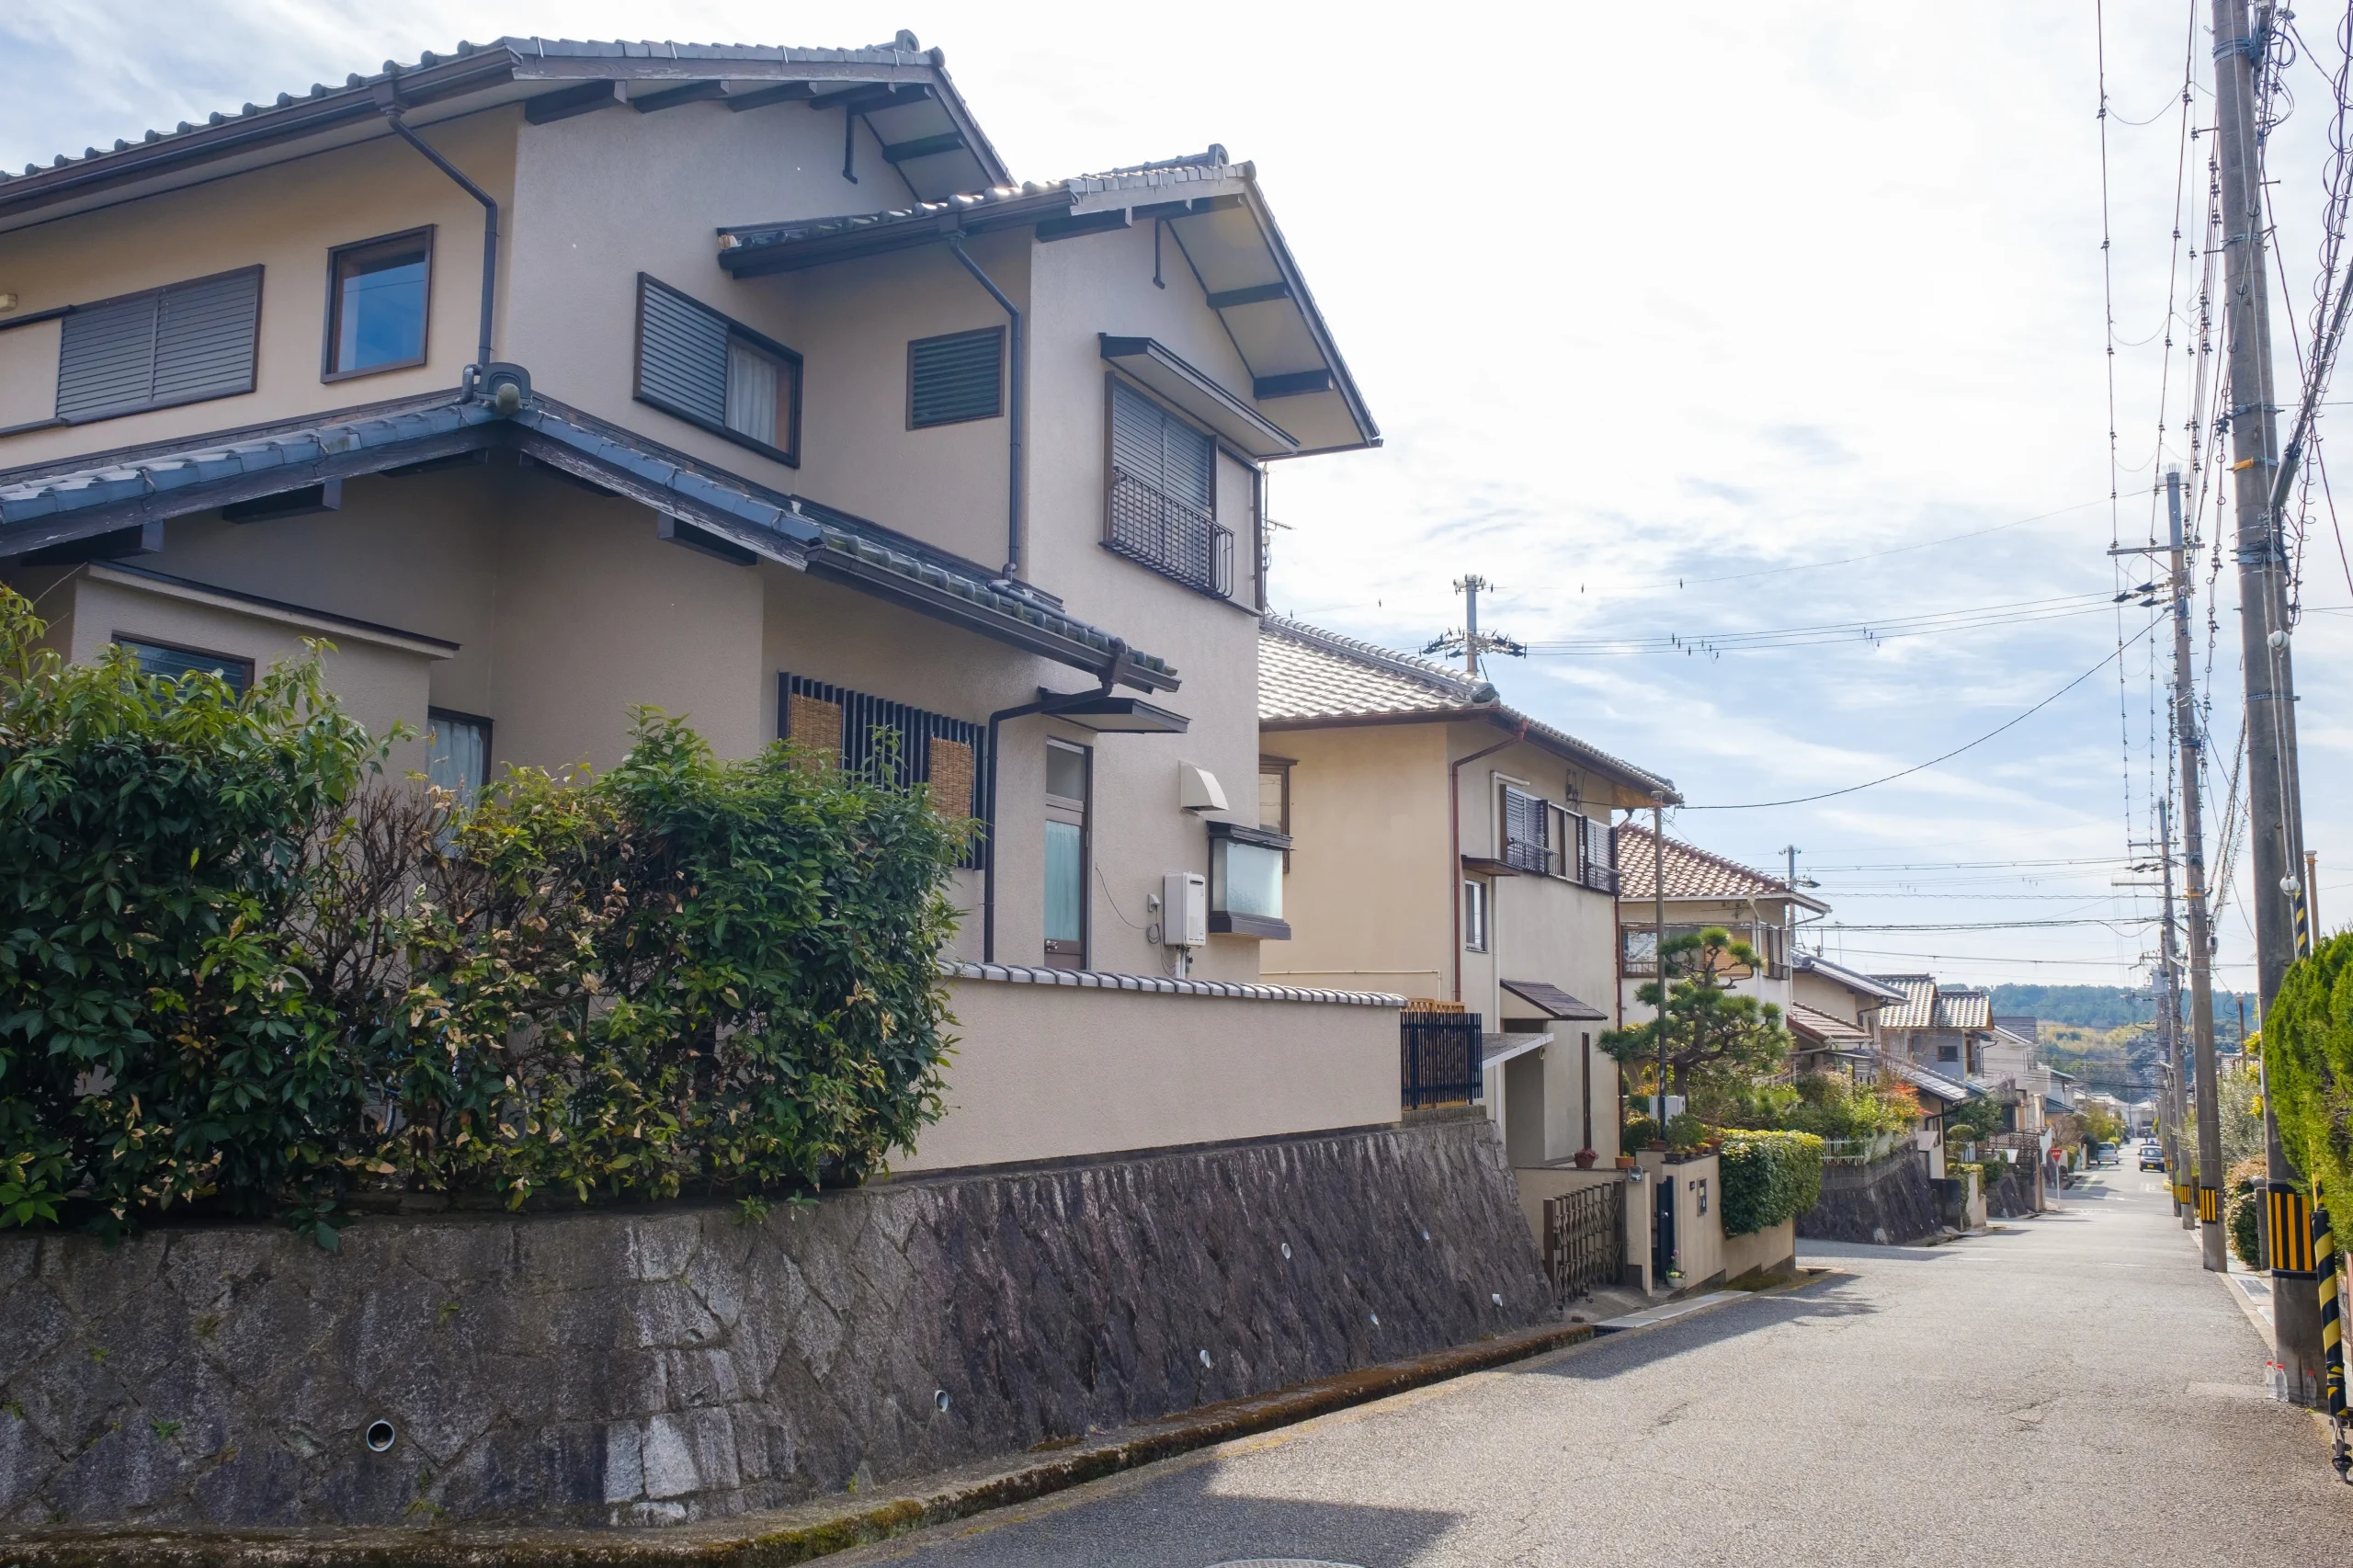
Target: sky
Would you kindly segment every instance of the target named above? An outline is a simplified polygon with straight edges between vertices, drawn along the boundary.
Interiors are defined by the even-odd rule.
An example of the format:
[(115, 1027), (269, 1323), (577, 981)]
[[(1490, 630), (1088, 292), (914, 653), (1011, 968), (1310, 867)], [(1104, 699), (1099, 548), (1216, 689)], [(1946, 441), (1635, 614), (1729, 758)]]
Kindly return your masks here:
[[(2151, 487), (2186, 449), (2207, 142), (2182, 137), (2183, 71), (2211, 72), (2202, 4), (1992, 0), (1966, 6), (1699, 0), (1654, 29), (1622, 5), (1267, 6), (1179, 24), (1160, 12), (1003, 0), (996, 4), (354, 4), (333, 0), (17, 0), (0, 12), (0, 161), (14, 166), (501, 33), (858, 46), (908, 28), (934, 46), (1018, 177), (1047, 178), (1222, 145), (1250, 161), (1384, 435), (1381, 449), (1279, 464), (1269, 486), (1279, 610), (1409, 652), (1461, 622), (1456, 578), (1488, 578), (1481, 621), (1531, 646), (1487, 666), (1507, 702), (1677, 782), (1686, 801), (1668, 830), (1723, 855), (1813, 877), (1835, 912), (1809, 939), (1859, 968), (1936, 972), (1948, 983), (2138, 983), (2157, 939), (2131, 844), (2151, 839), (2165, 757), (2169, 631), (2109, 596), (2150, 575), (2107, 553), (2164, 527)], [(2323, 508), (2312, 535), (2297, 645), (2305, 810), (2324, 926), (2353, 904), (2353, 835), (2344, 823), (2353, 694), (2336, 676), (2353, 642), (2353, 582)], [(2270, 153), (2279, 241), (2276, 358), (2289, 366), (2312, 308), (2336, 43), (2319, 17)], [(2200, 676), (2213, 621), (2211, 860), (2239, 717), (2235, 589), (2229, 568), (2196, 611)], [(1932, 634), (1709, 649), (1729, 634), (1988, 610)], [(2219, 918), (2218, 986), (2252, 983), (2245, 873)], [(2048, 702), (1988, 742), (1901, 779), (1801, 804), (1734, 809), (1846, 790), (1949, 752)], [(1665, 650), (1597, 654), (1593, 644), (1671, 639)]]

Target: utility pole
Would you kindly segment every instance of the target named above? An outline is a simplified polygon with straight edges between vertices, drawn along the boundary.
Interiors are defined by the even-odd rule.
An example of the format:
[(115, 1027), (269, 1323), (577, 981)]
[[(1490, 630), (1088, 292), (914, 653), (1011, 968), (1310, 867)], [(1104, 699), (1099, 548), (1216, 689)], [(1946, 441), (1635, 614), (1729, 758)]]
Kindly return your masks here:
[(2203, 1267), (2211, 1272), (2227, 1272), (2226, 1239), (2221, 1220), (2220, 1193), (2222, 1163), (2211, 984), (2212, 939), (2210, 932), (2202, 829), (2201, 767), (2205, 741), (2195, 701), (2191, 624), (2191, 592), (2183, 516), (2181, 473), (2169, 469), (2167, 485), (2174, 634), (2176, 727), (2183, 806), (2182, 830), (2189, 966), (2191, 1044), (2194, 1053), (2199, 1214)]
[[(2212, 0), (2217, 161), (2221, 176), (2234, 517), (2246, 706), (2247, 785), (2259, 1013), (2268, 1021), (2286, 970), (2298, 955), (2302, 903), (2301, 806), (2286, 599), (2287, 564), (2272, 488), (2279, 458), (2267, 284), (2257, 71), (2268, 52), (2274, 7), (2265, 0), (2259, 28), (2251, 30), (2248, 0)], [(2278, 1359), (2286, 1372), (2290, 1397), (2310, 1406), (2325, 1386), (2317, 1278), (2275, 1271), (2272, 1292)], [(2268, 1187), (2293, 1191), (2299, 1176), (2285, 1152), (2266, 1095)]]
[(1460, 654), (1465, 674), (1475, 679), (1482, 676), (1481, 660), (1485, 653), (1498, 653), (1517, 657), (1526, 657), (1526, 645), (1500, 633), (1480, 631), (1477, 604), (1481, 591), (1493, 591), (1495, 583), (1473, 574), (1456, 580), (1453, 586), (1466, 600), (1464, 630), (1447, 632), (1425, 646), (1423, 653)]
[(2157, 803), (2164, 905), (2161, 945), (2162, 1024), (2172, 1102), (2173, 1135), (2168, 1172), (2174, 1190), (2174, 1201), (2185, 1229), (2194, 1229), (2199, 1222), (2196, 1203), (2183, 1204), (2179, 1198), (2182, 1172), (2189, 1158), (2184, 1137), (2189, 1096), (2181, 1047), (2179, 953), (2175, 907), (2171, 825), (2168, 801), (2161, 798)]

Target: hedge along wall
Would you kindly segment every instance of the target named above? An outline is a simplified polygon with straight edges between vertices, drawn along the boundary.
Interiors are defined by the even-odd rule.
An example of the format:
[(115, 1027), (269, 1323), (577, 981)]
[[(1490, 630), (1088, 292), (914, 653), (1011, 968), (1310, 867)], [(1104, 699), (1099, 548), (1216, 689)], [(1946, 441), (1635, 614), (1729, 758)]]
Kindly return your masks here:
[(2323, 1197), (2339, 1215), (2353, 1210), (2353, 931), (2323, 941), (2313, 955), (2290, 966), (2260, 1032), (2260, 1043), (2280, 1138), (2299, 1171), (2319, 1183)]
[(1791, 1220), (1812, 1209), (1820, 1198), (1824, 1142), (1814, 1134), (1793, 1131), (1726, 1131), (1720, 1151), (1723, 1232), (1728, 1235), (1749, 1234)]
[(21, 597), (0, 592), (0, 1224), (80, 1224), (112, 1233), (185, 1208), (283, 1213), (329, 1245), (342, 1208), (362, 1190), (493, 1194), (509, 1205), (803, 1189), (871, 1170), (937, 1115), (948, 1020), (936, 957), (954, 920), (944, 890), (967, 833), (911, 791), (779, 747), (723, 764), (682, 723), (643, 711), (625, 761), (593, 779), (511, 771), (471, 807), (381, 771), (384, 746), (340, 712), (313, 662), (273, 669), (241, 696), (212, 674), (150, 677), (125, 653), (77, 667), (33, 646), (42, 629)]

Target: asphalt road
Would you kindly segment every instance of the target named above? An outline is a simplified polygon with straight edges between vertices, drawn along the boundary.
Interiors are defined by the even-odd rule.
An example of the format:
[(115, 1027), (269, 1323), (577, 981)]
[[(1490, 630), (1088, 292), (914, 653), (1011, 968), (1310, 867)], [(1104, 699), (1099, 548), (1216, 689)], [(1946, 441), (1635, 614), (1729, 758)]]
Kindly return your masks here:
[(1839, 1270), (1798, 1291), (1756, 1297), (1693, 1319), (1402, 1396), (832, 1561), (945, 1568), (1199, 1568), (1235, 1561), (1288, 1559), (1384, 1568), (1429, 1565), (1949, 1564), (1991, 1568), (2091, 1560), (2135, 1565), (2353, 1563), (2353, 1489), (2335, 1481), (2311, 1416), (2262, 1396), (2264, 1346), (2221, 1279), (2201, 1273), (2192, 1240), (2165, 1213), (2158, 1177), (2120, 1168), (2070, 1193), (2066, 1211), (1932, 1250), (1803, 1244), (1801, 1259)]

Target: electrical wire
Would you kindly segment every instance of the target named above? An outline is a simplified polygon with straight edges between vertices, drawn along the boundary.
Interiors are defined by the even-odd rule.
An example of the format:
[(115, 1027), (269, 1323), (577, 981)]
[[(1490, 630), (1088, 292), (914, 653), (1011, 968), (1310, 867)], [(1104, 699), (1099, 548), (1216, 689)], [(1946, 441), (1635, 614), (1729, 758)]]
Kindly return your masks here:
[(2045, 709), (2120, 658), (2129, 647), (2145, 639), (2161, 621), (2153, 620), (2129, 642), (2048, 697), (1985, 733), (1927, 761), (1865, 782), (1819, 793), (1779, 801), (1730, 804), (1685, 804), (1683, 811), (1721, 811), (1761, 809), (1807, 803), (1859, 792), (1929, 768), (1990, 741)]
[(1690, 634), (1669, 632), (1618, 637), (1535, 641), (1523, 644), (1529, 653), (1570, 656), (1622, 656), (1650, 652), (1718, 656), (1722, 653), (1788, 647), (1811, 647), (1836, 642), (1865, 641), (1872, 643), (1936, 633), (2024, 624), (2107, 611), (2112, 597), (2093, 593), (1861, 620), (1772, 629)]

